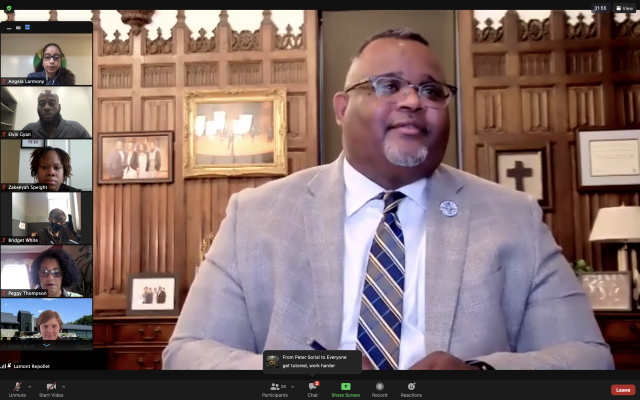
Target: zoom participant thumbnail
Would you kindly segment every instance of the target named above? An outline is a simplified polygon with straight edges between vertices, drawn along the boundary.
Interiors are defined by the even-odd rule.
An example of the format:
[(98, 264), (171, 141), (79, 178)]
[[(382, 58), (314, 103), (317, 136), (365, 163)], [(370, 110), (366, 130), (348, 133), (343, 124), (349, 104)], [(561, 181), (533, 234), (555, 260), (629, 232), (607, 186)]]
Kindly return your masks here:
[(92, 140), (59, 140), (24, 139), (20, 140), (0, 140), (0, 148), (2, 156), (0, 162), (1, 175), (0, 182), (4, 191), (34, 191), (67, 192), (92, 191)]
[(0, 288), (3, 298), (21, 298), (25, 297), (36, 298), (68, 298), (93, 297), (93, 250), (91, 245), (34, 246), (8, 245), (0, 247), (2, 270), (0, 276)]
[[(2, 213), (2, 245), (15, 244), (61, 245), (78, 244), (91, 244), (92, 222), (92, 192), (78, 193), (39, 192), (1, 192), (1, 198), (0, 209)], [(84, 236), (83, 232), (88, 232)]]
[[(36, 21), (32, 22), (14, 21), (3, 21), (0, 38), (1, 60), (0, 68), (2, 72), (3, 85), (79, 86), (83, 85), (92, 86), (92, 74), (93, 70), (92, 57), (93, 53), (92, 44), (92, 37), (93, 27), (91, 22), (74, 22), (60, 21), (52, 22)], [(7, 33), (7, 27), (12, 27), (11, 33)]]
[[(1, 107), (2, 127), (1, 139), (92, 139), (92, 87), (52, 87), (4, 86), (0, 89), (3, 107)], [(39, 142), (30, 142), (23, 140), (22, 142), (28, 146), (35, 147)]]
[(92, 350), (93, 327), (92, 304), (92, 299), (88, 298), (66, 299), (33, 299), (3, 298), (1, 310), (2, 326), (2, 338), (0, 342), (0, 350), (9, 351), (33, 351)]

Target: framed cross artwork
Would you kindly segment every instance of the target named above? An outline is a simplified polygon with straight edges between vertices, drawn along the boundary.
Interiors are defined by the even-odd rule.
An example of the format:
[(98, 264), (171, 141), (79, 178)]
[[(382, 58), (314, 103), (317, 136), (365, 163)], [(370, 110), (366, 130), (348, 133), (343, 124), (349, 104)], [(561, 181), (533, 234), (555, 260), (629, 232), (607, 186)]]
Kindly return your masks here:
[(538, 201), (542, 209), (547, 212), (553, 211), (554, 205), (553, 198), (552, 161), (551, 146), (547, 143), (542, 144), (510, 144), (490, 145), (487, 153), (489, 158), (488, 163), (491, 180), (501, 185), (527, 194)]

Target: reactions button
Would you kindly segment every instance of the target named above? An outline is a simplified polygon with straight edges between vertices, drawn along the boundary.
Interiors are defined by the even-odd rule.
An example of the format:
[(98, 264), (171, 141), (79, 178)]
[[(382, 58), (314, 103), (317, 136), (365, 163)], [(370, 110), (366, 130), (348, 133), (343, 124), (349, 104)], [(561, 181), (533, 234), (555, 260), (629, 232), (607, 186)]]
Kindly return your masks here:
[(611, 388), (611, 394), (613, 395), (626, 396), (631, 396), (635, 395), (636, 391), (636, 389), (634, 385), (613, 385)]

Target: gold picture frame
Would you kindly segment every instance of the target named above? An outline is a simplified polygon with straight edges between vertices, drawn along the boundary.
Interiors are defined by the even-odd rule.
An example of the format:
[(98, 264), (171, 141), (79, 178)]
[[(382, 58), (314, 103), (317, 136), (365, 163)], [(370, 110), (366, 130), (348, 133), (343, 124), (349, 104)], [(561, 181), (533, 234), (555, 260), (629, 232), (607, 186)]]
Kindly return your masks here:
[(184, 113), (184, 178), (226, 177), (239, 176), (283, 176), (287, 174), (287, 93), (285, 88), (254, 89), (250, 88), (208, 91), (189, 91), (183, 95)]

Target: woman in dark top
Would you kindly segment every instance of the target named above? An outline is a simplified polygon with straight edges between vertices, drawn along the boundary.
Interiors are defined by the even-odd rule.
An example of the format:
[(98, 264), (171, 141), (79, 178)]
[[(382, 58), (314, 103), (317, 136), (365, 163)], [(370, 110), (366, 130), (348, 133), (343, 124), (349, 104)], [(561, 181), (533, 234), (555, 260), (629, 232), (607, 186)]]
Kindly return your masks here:
[(72, 175), (70, 162), (71, 162), (69, 154), (62, 149), (46, 146), (32, 151), (30, 158), (30, 165), (31, 175), (37, 183), (48, 185), (48, 191), (59, 192), (80, 192), (81, 190), (68, 186), (64, 182)]
[(69, 227), (65, 226), (66, 218), (66, 214), (61, 209), (52, 209), (49, 214), (49, 226), (37, 232), (36, 237), (38, 239), (38, 243), (42, 245), (54, 245), (75, 244), (79, 243), (79, 240)]
[(31, 286), (36, 289), (47, 290), (49, 297), (83, 297), (79, 294), (68, 291), (76, 286), (80, 278), (81, 273), (73, 257), (66, 251), (60, 248), (50, 248), (39, 254), (32, 264), (29, 271), (29, 278)]
[(66, 86), (75, 86), (75, 76), (70, 70), (66, 69), (66, 59), (60, 47), (56, 43), (51, 43), (44, 46), (35, 56), (34, 61), (35, 72), (29, 73), (27, 78), (45, 78), (45, 85)]

